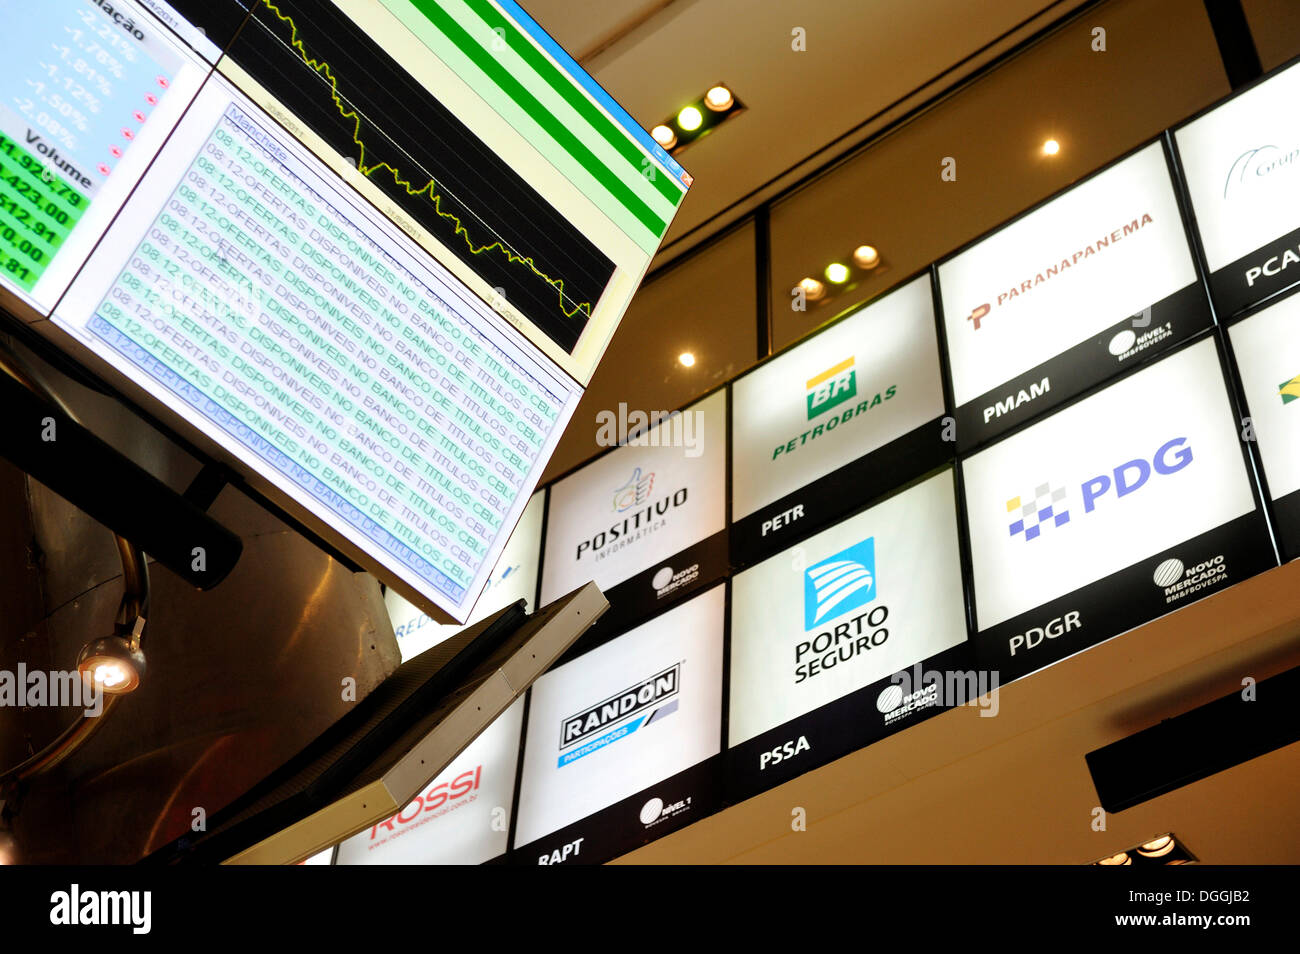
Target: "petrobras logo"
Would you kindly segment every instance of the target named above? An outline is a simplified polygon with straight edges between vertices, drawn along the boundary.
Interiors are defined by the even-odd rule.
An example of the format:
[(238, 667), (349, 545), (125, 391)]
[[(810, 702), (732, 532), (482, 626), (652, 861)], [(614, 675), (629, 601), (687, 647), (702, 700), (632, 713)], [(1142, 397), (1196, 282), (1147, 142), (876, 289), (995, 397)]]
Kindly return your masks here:
[(641, 467), (635, 467), (628, 481), (614, 491), (613, 498), (613, 508), (615, 512), (625, 512), (645, 503), (649, 498), (654, 483), (655, 475), (653, 471), (643, 474)]
[[(1143, 488), (1155, 476), (1170, 476), (1184, 469), (1195, 459), (1185, 437), (1175, 437), (1158, 447), (1151, 459), (1139, 458), (1122, 463), (1112, 469), (1082, 482), (1079, 489), (1084, 516), (1094, 512), (1111, 498), (1123, 498)], [(1046, 526), (1061, 527), (1071, 522), (1070, 512), (1064, 505), (1067, 493), (1065, 488), (1044, 483), (1037, 486), (1033, 498), (1012, 497), (1005, 502), (1006, 512), (1012, 516), (1008, 531), (1012, 537), (1020, 536), (1027, 543), (1037, 539)]]
[(1053, 488), (1049, 483), (1037, 485), (1033, 498), (1012, 497), (1006, 501), (1006, 511), (1013, 516), (1010, 526), (1011, 536), (1022, 535), (1027, 542), (1037, 538), (1045, 527), (1065, 525), (1070, 520), (1069, 510), (1063, 505), (1067, 490), (1063, 487)]
[(805, 570), (805, 631), (815, 629), (826, 617), (842, 615), (873, 600), (877, 595), (875, 578), (874, 537), (870, 537)]
[(1160, 563), (1153, 572), (1152, 582), (1163, 591), (1167, 604), (1179, 601), (1199, 591), (1224, 583), (1227, 579), (1227, 569), (1224, 556), (1220, 554), (1187, 568), (1179, 558), (1170, 558)]
[[(775, 446), (771, 456), (772, 460), (791, 454), (824, 434), (828, 434), (860, 415), (890, 400), (896, 395), (897, 385), (891, 385), (873, 394), (863, 393), (859, 401), (854, 355), (851, 355), (831, 367), (807, 380), (805, 384), (805, 402), (807, 421), (818, 421), (801, 433)], [(821, 417), (834, 409), (836, 413)]]
[(972, 330), (978, 331), (993, 309), (1013, 302), (1056, 277), (1063, 275), (1126, 238), (1136, 234), (1148, 224), (1153, 224), (1153, 217), (1147, 211), (1114, 229), (1109, 233), (1098, 236), (1067, 254), (1058, 261), (1053, 261), (1032, 275), (1011, 286), (1001, 289), (992, 303), (987, 302), (976, 306), (966, 318), (971, 324)]
[(1281, 400), (1284, 405), (1300, 400), (1300, 374), (1290, 380), (1282, 382), (1279, 386), (1279, 393)]
[(855, 397), (857, 392), (856, 383), (855, 358), (850, 356), (832, 367), (809, 379), (806, 383), (806, 398), (807, 418), (810, 420), (838, 405)]
[(682, 663), (679, 662), (561, 721), (558, 767), (562, 768), (629, 736), (640, 729), (677, 711)]

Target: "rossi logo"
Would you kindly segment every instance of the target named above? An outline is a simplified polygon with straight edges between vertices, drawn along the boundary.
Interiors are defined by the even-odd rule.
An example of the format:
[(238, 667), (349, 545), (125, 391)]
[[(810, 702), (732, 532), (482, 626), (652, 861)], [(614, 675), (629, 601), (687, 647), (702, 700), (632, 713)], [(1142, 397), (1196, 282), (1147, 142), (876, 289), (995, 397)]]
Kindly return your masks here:
[(562, 720), (558, 766), (563, 767), (626, 737), (638, 729), (677, 711), (681, 664), (678, 663), (581, 712)]
[(1164, 561), (1156, 567), (1152, 578), (1155, 585), (1162, 589), (1167, 603), (1173, 603), (1201, 590), (1226, 582), (1227, 572), (1224, 556), (1220, 554), (1193, 567), (1186, 568), (1181, 560), (1173, 558)]
[(807, 392), (806, 396), (807, 416), (809, 420), (856, 396), (856, 385), (855, 358), (851, 356), (832, 367), (808, 380), (806, 384)]
[(613, 509), (617, 512), (625, 512), (637, 506), (645, 503), (649, 498), (653, 486), (655, 475), (653, 471), (643, 475), (640, 467), (635, 467), (628, 481), (614, 492), (613, 499)]
[(1279, 386), (1279, 392), (1283, 405), (1288, 404), (1300, 399), (1300, 375), (1297, 376), (1287, 381), (1282, 382)]
[[(1127, 461), (1114, 468), (1110, 474), (1102, 474), (1082, 482), (1080, 489), (1085, 514), (1092, 513), (1113, 489), (1115, 498), (1122, 498), (1143, 487), (1154, 474), (1170, 475), (1183, 469), (1193, 461), (1193, 453), (1185, 438), (1179, 437), (1167, 442), (1157, 449), (1150, 462), (1143, 458)], [(1023, 535), (1026, 542), (1036, 539), (1048, 521), (1059, 527), (1070, 521), (1069, 511), (1060, 506), (1066, 495), (1064, 488), (1052, 489), (1047, 483), (1038, 486), (1034, 500), (1023, 502), (1021, 497), (1014, 497), (1005, 502), (1007, 513), (1018, 514), (1008, 527), (1011, 536)]]
[(869, 602), (876, 597), (874, 550), (874, 537), (870, 537), (805, 570), (805, 630), (811, 630), (829, 615), (840, 615)]

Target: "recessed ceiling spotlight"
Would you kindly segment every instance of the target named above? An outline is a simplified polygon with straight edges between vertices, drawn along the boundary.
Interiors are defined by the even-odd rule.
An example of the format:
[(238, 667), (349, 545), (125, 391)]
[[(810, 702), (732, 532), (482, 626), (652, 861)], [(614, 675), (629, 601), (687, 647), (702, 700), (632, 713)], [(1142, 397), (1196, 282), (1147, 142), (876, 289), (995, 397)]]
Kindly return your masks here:
[(696, 362), (696, 358), (692, 352), (684, 352), (680, 354), (678, 359), (681, 365), (688, 368), (693, 367)]
[(1137, 848), (1139, 854), (1148, 858), (1157, 858), (1169, 854), (1175, 847), (1174, 839), (1168, 834), (1143, 844)]
[(825, 269), (824, 273), (826, 278), (833, 284), (842, 284), (846, 282), (850, 276), (850, 269), (845, 265), (838, 262), (831, 262)]
[(1048, 139), (1043, 143), (1042, 150), (1043, 154), (1047, 156), (1053, 156), (1059, 153), (1060, 149), (1060, 145), (1058, 141), (1054, 139)]
[(1100, 860), (1095, 864), (1106, 866), (1119, 866), (1132, 864), (1132, 858), (1128, 852), (1121, 852), (1115, 855)]
[(676, 135), (670, 127), (666, 125), (661, 124), (654, 127), (651, 131), (651, 135), (659, 145), (665, 149), (671, 149), (676, 145), (677, 141)]
[(693, 106), (686, 106), (680, 110), (677, 116), (677, 124), (683, 131), (692, 132), (700, 128), (703, 122), (703, 115), (697, 107)]
[(734, 96), (728, 88), (720, 84), (709, 89), (705, 96), (705, 104), (711, 111), (720, 112), (728, 109), (734, 104)]
[(870, 245), (861, 245), (853, 251), (853, 257), (855, 264), (864, 269), (871, 269), (875, 267), (879, 264), (880, 258), (878, 250)]
[(824, 295), (826, 290), (823, 283), (811, 277), (805, 277), (799, 281), (799, 288), (803, 291), (804, 295), (807, 300), (815, 301), (821, 299)]

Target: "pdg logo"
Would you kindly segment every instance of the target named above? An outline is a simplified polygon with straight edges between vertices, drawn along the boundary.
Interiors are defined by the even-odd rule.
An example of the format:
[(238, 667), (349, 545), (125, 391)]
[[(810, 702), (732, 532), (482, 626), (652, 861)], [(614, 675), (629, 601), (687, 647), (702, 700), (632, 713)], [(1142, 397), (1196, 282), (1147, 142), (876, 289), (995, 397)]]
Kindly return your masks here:
[(1154, 473), (1165, 475), (1170, 475), (1186, 467), (1193, 459), (1192, 451), (1184, 437), (1177, 437), (1167, 442), (1157, 449), (1150, 464), (1143, 458), (1128, 461), (1114, 468), (1111, 475), (1102, 474), (1085, 481), (1081, 487), (1085, 513), (1091, 512), (1096, 508), (1098, 500), (1114, 489), (1116, 498), (1123, 497), (1142, 487)]

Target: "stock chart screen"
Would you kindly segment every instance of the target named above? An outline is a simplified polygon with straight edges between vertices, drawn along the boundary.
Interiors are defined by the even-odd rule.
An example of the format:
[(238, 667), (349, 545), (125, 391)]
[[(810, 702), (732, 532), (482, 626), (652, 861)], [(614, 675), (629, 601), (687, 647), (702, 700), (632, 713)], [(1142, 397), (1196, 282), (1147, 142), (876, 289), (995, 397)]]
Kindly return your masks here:
[(461, 622), (469, 615), (581, 394), (690, 184), (690, 177), (515, 4), (473, 0), (233, 0), (181, 3), (62, 0), (33, 6), (2, 1), (7, 72), (0, 89), (0, 303), (101, 374), (112, 376), (189, 436), (196, 435), (255, 484), (419, 605)]

